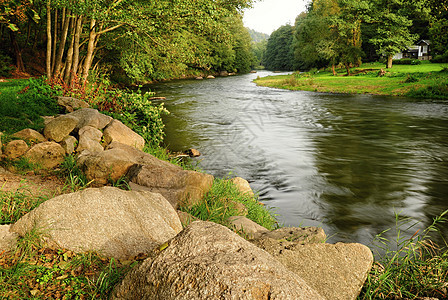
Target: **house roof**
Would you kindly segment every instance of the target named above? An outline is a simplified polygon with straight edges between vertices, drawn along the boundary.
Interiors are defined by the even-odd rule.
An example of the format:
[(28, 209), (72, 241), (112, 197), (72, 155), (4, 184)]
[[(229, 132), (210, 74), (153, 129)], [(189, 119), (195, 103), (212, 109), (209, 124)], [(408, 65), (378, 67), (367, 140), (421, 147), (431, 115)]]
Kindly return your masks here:
[(420, 40), (417, 44), (426, 43), (424, 44), (429, 45), (432, 43), (428, 40), (422, 40), (424, 39)]

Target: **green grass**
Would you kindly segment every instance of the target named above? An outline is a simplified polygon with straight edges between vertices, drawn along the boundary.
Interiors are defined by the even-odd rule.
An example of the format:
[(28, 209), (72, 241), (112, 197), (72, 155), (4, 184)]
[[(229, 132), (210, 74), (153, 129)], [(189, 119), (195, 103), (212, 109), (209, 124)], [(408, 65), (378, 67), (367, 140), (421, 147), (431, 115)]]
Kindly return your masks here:
[(30, 211), (35, 208), (48, 199), (47, 197), (41, 196), (36, 196), (32, 195), (24, 188), (19, 189), (15, 192), (4, 192), (0, 187), (0, 225), (6, 224), (10, 224), (14, 223), (24, 215)]
[[(256, 79), (255, 81), (258, 85), (292, 90), (300, 90), (320, 92), (342, 93), (355, 94), (369, 94), (403, 96), (407, 96), (425, 98), (448, 99), (448, 72), (443, 69), (448, 67), (448, 64), (434, 63), (425, 62), (420, 65), (394, 65), (392, 69), (385, 69), (384, 64), (374, 63), (364, 64), (360, 67), (351, 69), (352, 76), (345, 76), (345, 70), (341, 69), (337, 69), (338, 75), (333, 77), (331, 70), (326, 70), (304, 73), (295, 73), (291, 75), (271, 76)], [(379, 77), (378, 74), (381, 68), (387, 72), (385, 76)]]
[(391, 241), (385, 239), (380, 233), (376, 238), (377, 249), (381, 250), (381, 255), (376, 255), (376, 260), (358, 299), (415, 299), (421, 297), (434, 297), (438, 299), (448, 299), (448, 294), (447, 290), (448, 284), (448, 251), (446, 243), (441, 249), (430, 240), (433, 234), (439, 233), (438, 227), (447, 221), (446, 216), (448, 211), (444, 211), (439, 217), (436, 217), (431, 225), (421, 232), (417, 231), (411, 238), (407, 237), (402, 234), (401, 228), (409, 229), (415, 227), (418, 223), (409, 218), (403, 218), (396, 214), (396, 241), (394, 241), (394, 248), (398, 250), (391, 250)]
[(48, 115), (54, 115), (58, 113), (59, 109), (55, 99), (53, 98), (57, 93), (46, 84), (43, 79), (35, 79), (31, 78), (26, 80), (10, 80), (6, 82), (0, 82), (0, 131), (10, 134), (26, 128), (31, 128), (39, 131), (43, 128), (44, 124), (41, 116)]
[(232, 216), (240, 215), (240, 214), (237, 202), (243, 204), (247, 209), (247, 218), (264, 227), (270, 230), (275, 229), (278, 225), (273, 212), (265, 207), (257, 200), (258, 196), (251, 196), (247, 194), (242, 194), (234, 184), (228, 180), (224, 179), (215, 179), (212, 187), (201, 202), (191, 207), (180, 207), (181, 210), (189, 213), (195, 217), (205, 221), (210, 221), (230, 227), (227, 219)]

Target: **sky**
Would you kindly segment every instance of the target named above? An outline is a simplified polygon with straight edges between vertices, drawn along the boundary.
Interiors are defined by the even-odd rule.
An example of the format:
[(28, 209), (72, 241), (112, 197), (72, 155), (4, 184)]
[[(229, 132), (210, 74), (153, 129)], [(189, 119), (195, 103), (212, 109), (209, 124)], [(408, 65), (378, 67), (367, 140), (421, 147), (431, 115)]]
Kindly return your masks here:
[(281, 26), (289, 23), (294, 26), (295, 18), (303, 11), (305, 11), (305, 7), (309, 0), (259, 0), (253, 4), (253, 8), (245, 11), (244, 14), (244, 25), (249, 28), (263, 33), (270, 34)]

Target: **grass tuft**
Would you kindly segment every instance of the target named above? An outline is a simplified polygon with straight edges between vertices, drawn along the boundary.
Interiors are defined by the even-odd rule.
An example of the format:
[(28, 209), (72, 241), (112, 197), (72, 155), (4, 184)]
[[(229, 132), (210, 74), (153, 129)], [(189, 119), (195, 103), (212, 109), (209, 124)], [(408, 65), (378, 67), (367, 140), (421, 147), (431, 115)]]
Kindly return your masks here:
[(228, 219), (229, 217), (239, 215), (241, 214), (238, 203), (243, 204), (247, 210), (247, 218), (270, 230), (275, 229), (278, 225), (273, 212), (259, 203), (256, 196), (253, 197), (247, 194), (242, 194), (235, 185), (235, 184), (228, 180), (224, 179), (215, 179), (212, 187), (201, 202), (189, 208), (189, 207), (182, 206), (180, 209), (204, 221), (210, 221), (227, 226), (229, 226)]

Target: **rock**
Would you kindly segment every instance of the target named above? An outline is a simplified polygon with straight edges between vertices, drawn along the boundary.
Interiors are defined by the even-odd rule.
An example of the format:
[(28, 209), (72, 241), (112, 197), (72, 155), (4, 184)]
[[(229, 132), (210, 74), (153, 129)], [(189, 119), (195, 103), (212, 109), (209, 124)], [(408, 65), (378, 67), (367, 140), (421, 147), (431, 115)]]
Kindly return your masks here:
[(59, 96), (57, 99), (58, 105), (64, 107), (67, 112), (72, 112), (75, 110), (83, 108), (89, 108), (90, 106), (89, 104), (82, 100), (77, 99), (72, 97), (68, 97)]
[(74, 130), (78, 130), (85, 126), (91, 126), (97, 129), (101, 130), (105, 128), (113, 119), (112, 117), (99, 113), (96, 109), (88, 108), (83, 108), (68, 114), (68, 115), (73, 116), (79, 119), (79, 122)]
[(222, 77), (226, 77), (230, 75), (229, 74), (227, 71), (220, 71), (219, 75)]
[(237, 74), (234, 72), (232, 72), (227, 75), (231, 76), (235, 76)]
[(25, 153), (29, 148), (29, 147), (25, 141), (21, 140), (11, 140), (5, 147), (4, 154), (8, 159), (13, 160), (14, 160), (24, 155)]
[(257, 73), (257, 71), (253, 70), (251, 71), (249, 72), (251, 73)]
[(301, 279), (287, 269), (264, 251), (254, 246), (225, 227), (211, 222), (194, 222), (157, 251), (152, 252), (154, 258), (148, 258), (139, 266), (133, 269), (115, 289), (112, 294), (112, 299), (248, 299), (324, 299)]
[(60, 143), (60, 144), (65, 151), (67, 155), (68, 155), (72, 154), (75, 150), (75, 146), (77, 143), (78, 142), (76, 138), (72, 136), (66, 136)]
[(232, 178), (230, 181), (235, 184), (235, 185), (241, 193), (246, 194), (252, 197), (254, 197), (254, 193), (249, 184), (248, 181), (240, 177), (234, 177), (236, 178)]
[(296, 227), (283, 227), (272, 231), (262, 232), (255, 234), (251, 242), (271, 254), (276, 255), (287, 249), (291, 250), (306, 244), (315, 243), (324, 243), (326, 239), (326, 236), (323, 229), (318, 227), (308, 227), (304, 228)]
[(79, 142), (78, 146), (76, 150), (79, 153), (83, 151), (84, 150), (89, 150), (91, 154), (92, 153), (102, 152), (104, 150), (103, 147), (100, 142), (101, 142), (102, 135), (103, 135), (101, 131), (91, 126), (85, 126), (80, 129), (79, 130), (78, 135), (79, 133)]
[(160, 193), (177, 209), (181, 205), (189, 207), (201, 201), (205, 193), (209, 191), (213, 183), (213, 176), (207, 174), (191, 171), (187, 171), (173, 165), (168, 166), (160, 161), (156, 161), (151, 163), (137, 164), (131, 167), (128, 172), (127, 176), (131, 182), (138, 184), (138, 185), (148, 187), (150, 191)]
[(44, 119), (44, 126), (45, 126), (50, 122), (55, 119), (55, 116), (42, 116), (40, 117)]
[(237, 201), (229, 200), (230, 204), (235, 208), (236, 208), (237, 212), (237, 216), (247, 216), (248, 212), (248, 210), (246, 206), (242, 203)]
[(208, 75), (207, 78), (208, 79), (214, 79), (216, 78), (212, 75)]
[(296, 247), (292, 250), (286, 249), (273, 256), (291, 271), (307, 282), (312, 288), (328, 299), (356, 299), (359, 294), (373, 263), (373, 256), (369, 248), (360, 244), (346, 244), (340, 243), (334, 244), (313, 243)]
[(140, 150), (142, 150), (145, 144), (145, 140), (138, 134), (133, 131), (128, 127), (121, 122), (117, 120), (112, 120), (107, 126), (104, 130), (103, 134), (105, 143), (109, 144), (113, 142), (119, 142), (127, 145), (132, 146)]
[(64, 161), (65, 154), (65, 150), (58, 143), (52, 142), (44, 142), (35, 145), (25, 153), (24, 157), (28, 159), (30, 162), (38, 165), (45, 169), (51, 169), (55, 167)]
[(262, 226), (243, 216), (233, 216), (229, 218), (230, 225), (238, 231), (240, 231), (250, 237), (259, 234), (263, 232), (268, 232), (269, 230)]
[(12, 137), (18, 138), (32, 143), (38, 143), (46, 141), (45, 137), (41, 134), (35, 130), (31, 129), (24, 129), (20, 131), (13, 134)]
[(125, 176), (131, 166), (137, 163), (137, 160), (129, 153), (124, 150), (116, 148), (118, 149), (108, 149), (108, 150), (96, 153), (91, 153), (87, 150), (87, 154), (82, 154), (78, 157), (77, 162), (79, 166), (89, 181), (94, 181), (93, 184), (98, 186), (107, 184), (109, 180), (116, 181), (120, 178)]
[(18, 235), (15, 233), (9, 231), (11, 225), (0, 225), (0, 255), (3, 251), (7, 252), (11, 251), (15, 249), (17, 245), (17, 239)]
[(194, 79), (198, 80), (203, 80), (203, 77), (201, 76), (199, 76)]
[(177, 213), (180, 220), (184, 228), (188, 226), (193, 222), (199, 220), (199, 219), (186, 212), (185, 212), (178, 210), (177, 209)]
[(69, 115), (64, 115), (58, 117), (51, 121), (45, 126), (44, 131), (44, 136), (48, 139), (55, 140), (53, 141), (60, 142), (65, 137), (69, 135), (75, 128), (79, 122), (79, 118)]
[(183, 152), (187, 155), (191, 157), (198, 157), (202, 154), (199, 151), (193, 148), (189, 149)]
[(91, 188), (74, 193), (62, 195), (46, 201), (12, 225), (10, 230), (22, 236), (35, 227), (40, 228), (45, 232), (44, 238), (51, 245), (55, 244), (60, 247), (74, 251), (98, 251), (106, 256), (121, 259), (130, 259), (141, 253), (147, 253), (153, 248), (167, 241), (183, 229), (176, 212), (166, 200), (159, 194), (144, 192), (126, 191), (111, 187), (104, 187), (99, 189)]

